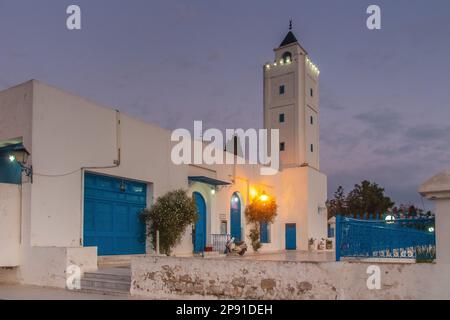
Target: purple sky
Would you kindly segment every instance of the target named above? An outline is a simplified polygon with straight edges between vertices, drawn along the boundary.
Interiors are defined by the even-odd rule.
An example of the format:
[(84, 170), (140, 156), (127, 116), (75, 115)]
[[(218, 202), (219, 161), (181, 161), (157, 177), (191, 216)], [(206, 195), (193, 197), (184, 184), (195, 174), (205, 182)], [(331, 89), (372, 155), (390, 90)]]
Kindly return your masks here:
[[(262, 126), (262, 64), (273, 59), (273, 50), (287, 33), (289, 17), (294, 20), (294, 33), (321, 70), (321, 169), (329, 176), (329, 195), (341, 184), (348, 191), (354, 184), (366, 179), (378, 182), (396, 202), (422, 203), (416, 190), (421, 182), (438, 171), (450, 167), (450, 0), (417, 0), (373, 1), (357, 0), (335, 1), (308, 0), (278, 1), (143, 0), (122, 1), (110, 0), (33, 0), (0, 0), (0, 90), (34, 78), (80, 95), (167, 128), (192, 127), (194, 120), (203, 120), (206, 127), (229, 128), (258, 128)], [(65, 28), (66, 8), (70, 4), (81, 5), (83, 30), (70, 32)], [(382, 10), (382, 31), (369, 31), (365, 26), (367, 6), (378, 3)]]

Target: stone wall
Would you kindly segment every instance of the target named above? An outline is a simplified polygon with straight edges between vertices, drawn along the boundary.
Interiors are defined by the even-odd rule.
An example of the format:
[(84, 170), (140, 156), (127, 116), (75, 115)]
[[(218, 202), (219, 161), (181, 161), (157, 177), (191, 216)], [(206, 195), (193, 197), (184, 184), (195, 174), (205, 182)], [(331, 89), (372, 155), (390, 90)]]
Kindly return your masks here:
[(236, 259), (218, 259), (155, 257), (133, 257), (132, 264), (132, 282), (131, 295), (162, 299), (169, 298), (181, 299), (192, 298), (225, 299), (391, 299), (450, 299), (450, 269), (448, 265), (442, 266), (427, 264), (377, 264), (381, 271), (381, 290), (371, 290), (367, 289), (367, 268), (374, 263), (336, 262), (308, 263), (300, 262), (263, 261)]

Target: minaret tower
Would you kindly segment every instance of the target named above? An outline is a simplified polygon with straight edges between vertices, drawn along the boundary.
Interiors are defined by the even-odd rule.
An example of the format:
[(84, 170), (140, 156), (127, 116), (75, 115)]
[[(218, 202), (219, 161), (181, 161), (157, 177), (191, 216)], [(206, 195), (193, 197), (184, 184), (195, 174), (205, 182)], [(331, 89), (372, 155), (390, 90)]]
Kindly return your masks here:
[(299, 43), (292, 31), (292, 22), (291, 20), (288, 33), (278, 48), (274, 49), (275, 55), (275, 61), (264, 65), (264, 129), (279, 129), (280, 135), (280, 163), (282, 168), (306, 166), (319, 170), (319, 154), (320, 148), (319, 141), (319, 70), (312, 62), (306, 51)]

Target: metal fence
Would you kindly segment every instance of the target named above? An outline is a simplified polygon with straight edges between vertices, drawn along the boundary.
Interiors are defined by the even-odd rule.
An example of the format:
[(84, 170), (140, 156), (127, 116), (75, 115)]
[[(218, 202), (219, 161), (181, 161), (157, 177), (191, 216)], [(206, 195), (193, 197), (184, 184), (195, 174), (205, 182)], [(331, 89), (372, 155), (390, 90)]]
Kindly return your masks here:
[(362, 259), (367, 258), (385, 258), (414, 259), (418, 258), (418, 253), (428, 259), (435, 254), (435, 235), (433, 226), (426, 229), (426, 225), (434, 225), (434, 219), (402, 219), (393, 221), (377, 220), (359, 220), (340, 216), (336, 216), (336, 261), (340, 261), (342, 257), (358, 258)]
[(212, 234), (212, 238), (213, 250), (215, 252), (224, 253), (226, 248), (227, 239), (227, 235), (225, 234)]

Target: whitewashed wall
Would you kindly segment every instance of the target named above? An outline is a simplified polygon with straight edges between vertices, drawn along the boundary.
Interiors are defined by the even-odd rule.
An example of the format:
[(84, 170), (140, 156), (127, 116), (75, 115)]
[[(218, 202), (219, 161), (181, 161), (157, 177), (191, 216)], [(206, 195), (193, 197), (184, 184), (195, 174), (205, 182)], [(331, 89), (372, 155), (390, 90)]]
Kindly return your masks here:
[(12, 267), (20, 265), (20, 233), (21, 211), (20, 186), (11, 184), (0, 184), (0, 267)]

